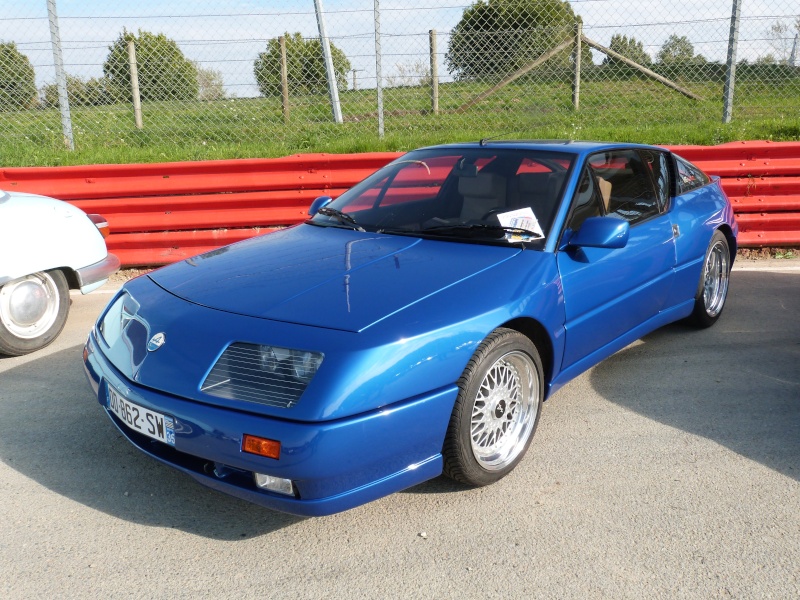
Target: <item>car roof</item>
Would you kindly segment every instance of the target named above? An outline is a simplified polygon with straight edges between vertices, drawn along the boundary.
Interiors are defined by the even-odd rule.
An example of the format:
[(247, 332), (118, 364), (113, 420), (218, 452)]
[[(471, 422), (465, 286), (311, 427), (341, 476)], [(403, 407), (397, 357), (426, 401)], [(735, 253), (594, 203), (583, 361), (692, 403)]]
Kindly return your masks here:
[(669, 151), (665, 148), (651, 145), (617, 142), (582, 141), (578, 140), (499, 140), (486, 139), (476, 142), (468, 142), (448, 144), (426, 147), (425, 150), (435, 149), (456, 148), (464, 149), (469, 148), (496, 148), (501, 147), (513, 149), (552, 151), (581, 155), (607, 150), (626, 148), (633, 148)]

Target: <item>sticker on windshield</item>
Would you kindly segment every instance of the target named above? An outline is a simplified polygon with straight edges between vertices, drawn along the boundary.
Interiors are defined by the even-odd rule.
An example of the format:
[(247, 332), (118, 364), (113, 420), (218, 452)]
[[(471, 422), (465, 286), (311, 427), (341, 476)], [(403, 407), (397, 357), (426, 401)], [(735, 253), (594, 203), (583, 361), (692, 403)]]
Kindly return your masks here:
[(535, 215), (530, 207), (526, 207), (517, 210), (496, 214), (501, 226), (523, 230), (519, 232), (510, 232), (506, 234), (507, 240), (513, 242), (521, 242), (544, 238), (544, 234)]

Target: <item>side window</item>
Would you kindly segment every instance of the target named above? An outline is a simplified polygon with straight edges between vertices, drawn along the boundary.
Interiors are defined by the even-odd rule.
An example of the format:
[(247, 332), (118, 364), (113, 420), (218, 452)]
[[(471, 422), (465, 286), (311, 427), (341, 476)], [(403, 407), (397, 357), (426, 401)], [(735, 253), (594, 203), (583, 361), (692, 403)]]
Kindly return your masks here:
[(710, 178), (695, 166), (674, 154), (676, 173), (676, 194), (680, 195), (689, 191), (710, 183)]
[(655, 187), (661, 211), (666, 209), (668, 205), (671, 191), (671, 180), (667, 157), (667, 153), (647, 150), (641, 152), (643, 159), (649, 170)]
[(585, 167), (582, 174), (574, 202), (572, 214), (569, 223), (569, 228), (576, 232), (585, 220), (590, 217), (602, 215), (599, 197), (597, 191), (596, 179), (589, 167)]
[(659, 202), (649, 168), (644, 162), (636, 150), (614, 150), (593, 155), (589, 159), (589, 163), (597, 177), (597, 182), (603, 195), (606, 214), (627, 220), (631, 225), (656, 215), (660, 212)]

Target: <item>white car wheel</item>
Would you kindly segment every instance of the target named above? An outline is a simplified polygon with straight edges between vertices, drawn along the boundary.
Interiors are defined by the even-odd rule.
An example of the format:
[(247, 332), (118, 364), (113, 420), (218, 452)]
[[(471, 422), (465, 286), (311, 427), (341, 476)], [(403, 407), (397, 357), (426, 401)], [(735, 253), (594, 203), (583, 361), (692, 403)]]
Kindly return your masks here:
[(54, 340), (65, 325), (69, 308), (69, 289), (66, 279), (61, 271), (53, 270), (24, 276), (6, 283), (0, 289), (0, 353), (15, 356), (26, 354), (42, 348)]

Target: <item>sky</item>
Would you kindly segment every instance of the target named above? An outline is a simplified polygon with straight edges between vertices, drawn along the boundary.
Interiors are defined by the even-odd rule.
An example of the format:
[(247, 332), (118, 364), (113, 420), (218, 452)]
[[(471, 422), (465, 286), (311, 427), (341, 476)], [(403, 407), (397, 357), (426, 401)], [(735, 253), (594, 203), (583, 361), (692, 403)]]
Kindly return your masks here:
[[(243, 97), (258, 95), (252, 71), (254, 58), (266, 47), (266, 41), (287, 32), (298, 32), (307, 37), (318, 36), (313, 0), (143, 0), (130, 4), (102, 0), (56, 0), (66, 72), (83, 77), (100, 77), (109, 46), (124, 28), (163, 33), (177, 42), (187, 57), (221, 73), (228, 94)], [(574, 0), (569, 4), (584, 19), (584, 34), (606, 46), (613, 34), (634, 35), (653, 57), (670, 34), (687, 36), (700, 54), (711, 60), (725, 61), (732, 5), (732, 0), (687, 0), (665, 3), (661, 0)], [(447, 80), (444, 58), (449, 33), (471, 2), (456, 0), (379, 0), (383, 76), (398, 76), (401, 70), (414, 72), (415, 65), (428, 63), (428, 31), (435, 28), (439, 33), (439, 72)], [(322, 0), (327, 32), (333, 43), (344, 51), (356, 72), (358, 87), (375, 87), (375, 0)], [(0, 42), (14, 41), (22, 53), (28, 56), (35, 68), (38, 87), (55, 80), (46, 0), (0, 0)], [(767, 32), (777, 19), (793, 27), (800, 10), (797, 0), (743, 1), (739, 57), (753, 60), (775, 50)]]

